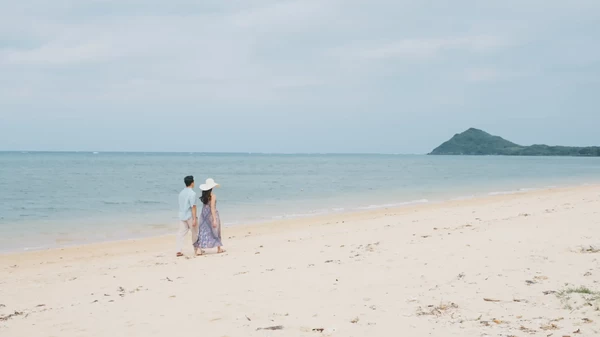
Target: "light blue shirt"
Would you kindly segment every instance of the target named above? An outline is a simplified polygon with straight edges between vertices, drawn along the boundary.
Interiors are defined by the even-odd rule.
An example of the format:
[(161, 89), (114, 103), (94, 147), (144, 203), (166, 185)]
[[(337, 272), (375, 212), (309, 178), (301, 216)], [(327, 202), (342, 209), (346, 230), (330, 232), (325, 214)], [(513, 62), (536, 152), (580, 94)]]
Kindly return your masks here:
[(196, 204), (196, 194), (192, 188), (184, 188), (179, 195), (179, 219), (182, 221), (186, 221), (192, 218), (192, 209)]

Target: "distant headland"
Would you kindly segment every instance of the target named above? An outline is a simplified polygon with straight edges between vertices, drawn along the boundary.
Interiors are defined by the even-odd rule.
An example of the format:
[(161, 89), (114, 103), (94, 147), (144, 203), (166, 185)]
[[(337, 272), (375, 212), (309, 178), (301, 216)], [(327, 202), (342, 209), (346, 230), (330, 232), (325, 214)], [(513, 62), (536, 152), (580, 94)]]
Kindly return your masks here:
[(600, 147), (596, 146), (592, 147), (576, 147), (558, 146), (538, 145), (524, 146), (513, 143), (498, 136), (492, 135), (484, 131), (474, 128), (470, 128), (464, 132), (456, 135), (433, 150), (429, 155), (495, 155), (520, 156), (600, 156)]

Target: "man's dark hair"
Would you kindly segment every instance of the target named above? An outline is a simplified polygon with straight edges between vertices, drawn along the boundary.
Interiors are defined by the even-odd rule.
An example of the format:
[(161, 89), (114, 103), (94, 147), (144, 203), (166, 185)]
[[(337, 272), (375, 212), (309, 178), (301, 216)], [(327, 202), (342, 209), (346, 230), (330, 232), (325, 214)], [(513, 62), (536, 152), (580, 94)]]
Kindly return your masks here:
[(184, 180), (186, 187), (189, 187), (193, 182), (194, 184), (194, 177), (192, 176), (186, 176), (184, 179)]

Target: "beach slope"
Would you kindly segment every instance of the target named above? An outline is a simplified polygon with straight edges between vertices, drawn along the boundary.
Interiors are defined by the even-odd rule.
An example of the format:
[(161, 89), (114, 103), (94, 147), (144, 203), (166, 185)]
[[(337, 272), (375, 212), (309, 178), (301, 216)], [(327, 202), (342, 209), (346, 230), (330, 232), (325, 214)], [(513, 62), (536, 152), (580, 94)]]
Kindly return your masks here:
[(0, 256), (0, 336), (58, 336), (62, 337), (101, 336), (392, 336), (593, 336), (600, 336), (600, 189), (597, 185), (571, 188), (554, 189), (352, 214), (346, 214), (224, 229), (224, 239), (228, 253), (195, 258), (174, 258), (174, 237), (163, 237)]

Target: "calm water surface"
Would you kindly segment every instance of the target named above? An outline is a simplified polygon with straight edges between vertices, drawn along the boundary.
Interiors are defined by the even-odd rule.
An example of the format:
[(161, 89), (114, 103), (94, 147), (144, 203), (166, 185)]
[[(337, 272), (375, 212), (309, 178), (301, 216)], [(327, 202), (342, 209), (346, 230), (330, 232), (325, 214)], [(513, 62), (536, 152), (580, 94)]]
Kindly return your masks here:
[(223, 185), (217, 192), (221, 215), (226, 225), (423, 202), (431, 202), (460, 197), (514, 191), (522, 189), (595, 183), (600, 182), (600, 158), (537, 157), (466, 157), (383, 155), (269, 155), (235, 154), (99, 153), (10, 153), (0, 153), (0, 251), (14, 251), (163, 234), (175, 231), (177, 219), (177, 194), (183, 187), (183, 176), (193, 174), (197, 181), (212, 177)]

